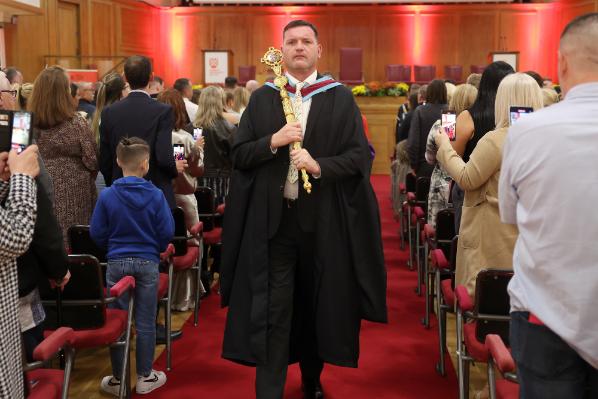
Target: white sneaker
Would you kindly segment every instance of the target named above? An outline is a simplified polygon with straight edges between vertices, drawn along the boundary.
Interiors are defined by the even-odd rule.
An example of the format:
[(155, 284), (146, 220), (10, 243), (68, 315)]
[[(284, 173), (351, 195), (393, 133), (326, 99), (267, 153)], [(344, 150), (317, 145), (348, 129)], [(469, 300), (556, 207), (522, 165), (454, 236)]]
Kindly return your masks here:
[(120, 385), (120, 381), (115, 378), (112, 376), (107, 376), (102, 379), (101, 384), (101, 390), (109, 394), (111, 394), (115, 396), (119, 396)]
[(136, 392), (139, 394), (145, 394), (149, 393), (165, 384), (167, 379), (165, 373), (161, 371), (152, 370), (148, 377), (139, 376), (137, 377)]

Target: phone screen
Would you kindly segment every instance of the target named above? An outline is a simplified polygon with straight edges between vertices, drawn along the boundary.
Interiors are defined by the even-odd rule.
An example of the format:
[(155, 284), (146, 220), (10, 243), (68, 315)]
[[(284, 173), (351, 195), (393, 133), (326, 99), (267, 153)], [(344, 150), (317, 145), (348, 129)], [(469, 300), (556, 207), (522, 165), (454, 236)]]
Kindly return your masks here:
[(173, 148), (174, 157), (176, 161), (183, 160), (185, 159), (184, 154), (184, 145), (180, 144), (175, 144), (174, 143)]
[(514, 106), (510, 107), (510, 125), (512, 125), (517, 121), (523, 116), (526, 114), (532, 113), (533, 112), (533, 108), (529, 107), (525, 107)]
[(456, 117), (457, 117), (455, 113), (449, 113), (443, 113), (441, 119), (441, 124), (444, 131), (452, 142), (456, 139)]
[(12, 134), (11, 127), (12, 118), (11, 111), (0, 110), (0, 152), (6, 152), (10, 151), (11, 147), (11, 138)]
[(31, 142), (31, 124), (32, 114), (28, 112), (15, 111), (13, 115), (12, 135), (11, 142), (11, 148), (16, 150), (18, 154), (23, 151)]
[(200, 137), (202, 136), (203, 130), (202, 128), (194, 128), (193, 133), (194, 140), (196, 140)]

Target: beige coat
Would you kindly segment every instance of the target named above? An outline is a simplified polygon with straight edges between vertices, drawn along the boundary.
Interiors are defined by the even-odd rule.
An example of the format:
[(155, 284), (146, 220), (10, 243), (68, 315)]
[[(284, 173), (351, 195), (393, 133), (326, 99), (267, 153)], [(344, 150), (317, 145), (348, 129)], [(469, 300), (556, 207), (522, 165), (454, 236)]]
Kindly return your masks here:
[(465, 285), (472, 296), (475, 290), (475, 282), (478, 272), (483, 269), (493, 268), (500, 269), (512, 269), (512, 259), (515, 242), (519, 233), (515, 225), (503, 224), (500, 219), (498, 204), (498, 189), (503, 145), (508, 131), (505, 127), (486, 134), (477, 144), (467, 163), (453, 150), (447, 136), (442, 133), (437, 159), (448, 173), (465, 192), (460, 229), (456, 269), (456, 284)]

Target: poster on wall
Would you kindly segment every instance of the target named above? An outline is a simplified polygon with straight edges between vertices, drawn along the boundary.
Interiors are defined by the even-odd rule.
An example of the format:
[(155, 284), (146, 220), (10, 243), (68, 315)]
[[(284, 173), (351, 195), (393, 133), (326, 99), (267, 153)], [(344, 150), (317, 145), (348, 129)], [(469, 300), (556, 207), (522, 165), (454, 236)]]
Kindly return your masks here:
[(518, 70), (519, 52), (491, 52), (491, 62), (503, 61), (512, 66), (516, 73)]
[(225, 79), (228, 75), (230, 58), (229, 60), (229, 51), (225, 50), (204, 50), (204, 82), (207, 84), (224, 84)]

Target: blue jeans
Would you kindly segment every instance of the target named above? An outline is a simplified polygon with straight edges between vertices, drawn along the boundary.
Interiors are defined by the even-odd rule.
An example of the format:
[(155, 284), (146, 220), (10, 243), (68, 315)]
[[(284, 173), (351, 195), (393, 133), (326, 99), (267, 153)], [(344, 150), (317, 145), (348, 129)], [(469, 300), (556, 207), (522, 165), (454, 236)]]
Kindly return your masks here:
[(581, 358), (574, 350), (557, 335), (545, 326), (528, 322), (529, 312), (511, 312), (510, 341), (513, 356), (516, 362), (518, 379), (520, 384), (520, 399), (569, 399), (598, 398), (598, 371)]
[[(159, 276), (158, 263), (149, 260), (137, 258), (126, 258), (122, 259), (109, 260), (106, 276), (107, 284), (109, 289), (125, 276), (133, 276), (135, 280), (135, 293), (134, 316), (136, 332), (136, 367), (138, 376), (147, 376), (151, 373), (155, 347), (157, 300), (157, 295)], [(119, 378), (122, 372), (122, 363), (124, 352), (123, 346), (116, 348), (111, 348), (111, 356), (113, 375)], [(128, 294), (124, 294), (115, 302), (111, 304), (111, 308), (128, 310)]]

